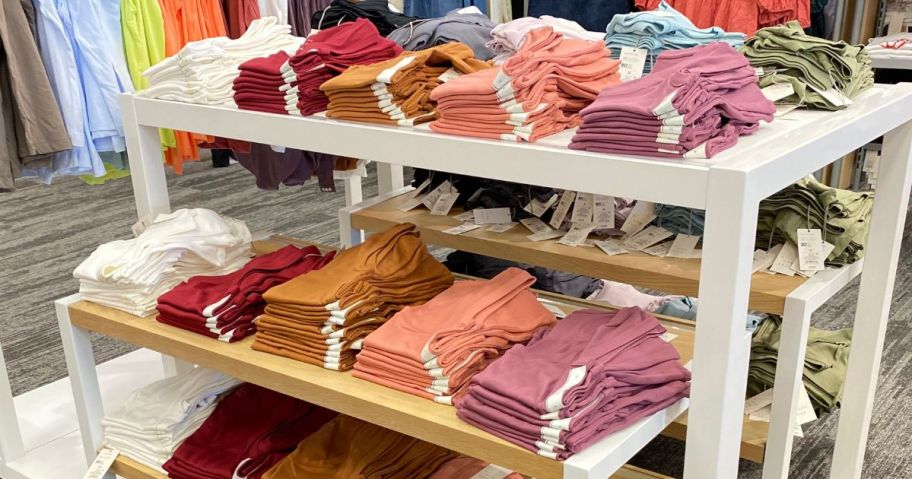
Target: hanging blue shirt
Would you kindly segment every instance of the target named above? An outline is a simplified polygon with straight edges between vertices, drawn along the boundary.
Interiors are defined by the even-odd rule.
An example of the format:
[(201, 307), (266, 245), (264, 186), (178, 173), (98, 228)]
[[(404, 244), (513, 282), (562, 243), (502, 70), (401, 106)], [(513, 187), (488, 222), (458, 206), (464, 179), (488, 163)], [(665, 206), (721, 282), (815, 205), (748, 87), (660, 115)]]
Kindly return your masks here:
[(487, 0), (406, 0), (404, 6), (404, 15), (426, 18), (433, 18), (442, 17), (452, 10), (473, 6), (479, 8), (482, 12), (486, 14), (487, 4)]

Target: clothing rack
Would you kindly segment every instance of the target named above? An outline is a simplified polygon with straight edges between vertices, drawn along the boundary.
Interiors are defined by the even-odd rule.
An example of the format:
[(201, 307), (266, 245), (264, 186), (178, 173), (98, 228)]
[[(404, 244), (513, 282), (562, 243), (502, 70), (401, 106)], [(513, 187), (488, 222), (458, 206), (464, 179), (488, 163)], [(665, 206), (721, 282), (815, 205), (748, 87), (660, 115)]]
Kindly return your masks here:
[[(377, 162), (381, 196), (349, 205), (339, 213), (342, 244), (360, 243), (363, 230), (375, 231), (405, 220), (417, 224), (425, 242), (659, 289), (674, 294), (699, 295), (701, 303), (691, 351), (682, 343), (683, 357), (692, 354), (694, 378), (690, 404), (682, 403), (607, 438), (562, 464), (516, 448), (455, 420), (452, 409), (319, 368), (251, 351), (245, 342), (229, 345), (82, 301), (77, 295), (56, 302), (87, 456), (92, 459), (101, 443), (102, 409), (88, 331), (94, 331), (227, 373), (454, 450), (542, 478), (592, 479), (630, 473), (620, 467), (659, 432), (687, 439), (685, 479), (718, 479), (735, 477), (741, 451), (762, 451), (765, 478), (786, 478), (810, 315), (862, 271), (862, 264), (822, 272), (811, 279), (750, 274), (759, 201), (873, 139), (886, 135), (856, 318), (856, 324), (831, 478), (852, 479), (860, 476), (912, 174), (912, 85), (879, 86), (859, 97), (849, 109), (838, 112), (795, 111), (788, 120), (775, 121), (712, 160), (661, 160), (580, 152), (564, 148), (572, 132), (555, 135), (532, 145), (434, 134), (425, 127), (408, 129), (330, 120), (321, 116), (295, 117), (124, 96), (122, 105), (127, 117), (128, 147), (134, 162), (133, 180), (141, 217), (169, 211), (156, 129), (164, 127), (367, 159)], [(514, 233), (471, 232), (456, 236), (442, 231), (459, 223), (456, 219), (395, 208), (405, 192), (402, 165), (419, 168), (706, 209), (703, 260), (656, 258), (639, 253), (609, 257), (592, 248), (523, 241)], [(742, 416), (750, 335), (744, 331), (743, 318), (747, 308), (784, 315), (772, 418), (768, 433), (758, 433)], [(122, 457), (114, 470), (128, 479), (162, 476), (144, 475)]]

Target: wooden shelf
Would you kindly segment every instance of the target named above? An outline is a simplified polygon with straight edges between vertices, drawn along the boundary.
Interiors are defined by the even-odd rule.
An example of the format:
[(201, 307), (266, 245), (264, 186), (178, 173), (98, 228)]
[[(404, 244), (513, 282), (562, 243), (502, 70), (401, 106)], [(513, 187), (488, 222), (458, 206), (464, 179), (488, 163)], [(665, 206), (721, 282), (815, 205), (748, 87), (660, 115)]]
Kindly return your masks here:
[[(353, 212), (351, 220), (353, 228), (371, 231), (381, 231), (400, 223), (409, 222), (417, 225), (427, 243), (494, 257), (646, 287), (674, 294), (698, 296), (700, 265), (700, 259), (660, 258), (637, 252), (610, 257), (595, 247), (572, 247), (558, 244), (554, 241), (531, 242), (526, 236), (532, 233), (520, 225), (504, 233), (487, 232), (482, 228), (459, 235), (446, 234), (442, 231), (462, 223), (452, 217), (462, 212), (455, 209), (450, 216), (437, 216), (422, 208), (403, 213), (398, 208), (407, 198), (405, 194)], [(805, 282), (804, 278), (760, 273), (753, 275), (749, 306), (752, 310), (782, 315), (787, 295)]]

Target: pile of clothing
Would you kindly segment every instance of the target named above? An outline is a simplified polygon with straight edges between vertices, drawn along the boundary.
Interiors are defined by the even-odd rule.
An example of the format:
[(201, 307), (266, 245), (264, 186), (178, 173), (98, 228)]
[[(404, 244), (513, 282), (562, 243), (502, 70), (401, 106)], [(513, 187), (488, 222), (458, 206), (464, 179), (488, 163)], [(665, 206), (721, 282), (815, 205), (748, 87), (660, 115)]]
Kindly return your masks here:
[(797, 229), (821, 229), (823, 240), (836, 246), (825, 261), (828, 266), (839, 266), (854, 263), (863, 257), (874, 200), (873, 192), (857, 192), (829, 187), (809, 176), (762, 201), (760, 205), (757, 232), (757, 246), (765, 249), (770, 243), (777, 244), (787, 241), (797, 245)]
[(798, 22), (790, 22), (784, 25), (761, 29), (745, 43), (742, 52), (754, 67), (762, 67), (763, 73), (759, 86), (764, 87), (780, 83), (788, 83), (794, 90), (794, 94), (781, 100), (781, 102), (799, 104), (827, 110), (836, 110), (844, 108), (861, 92), (873, 85), (874, 77), (870, 59), (863, 46), (831, 41), (805, 34)]
[[(320, 30), (340, 25), (344, 22), (351, 22), (360, 19), (365, 19), (374, 24), (384, 38), (395, 30), (412, 22), (420, 19), (416, 17), (411, 17), (391, 10), (387, 0), (363, 0), (359, 1), (341, 0), (333, 0), (329, 6), (313, 13), (311, 24), (312, 28)], [(305, 3), (303, 2), (291, 2), (295, 3)]]
[[(832, 412), (839, 407), (842, 396), (852, 340), (852, 328), (834, 331), (822, 330), (811, 327), (809, 333), (803, 371), (803, 382), (816, 413)], [(761, 323), (752, 340), (748, 380), (748, 395), (755, 395), (774, 386), (781, 334), (782, 318), (774, 316)]]
[(475, 58), (471, 48), (461, 43), (448, 43), (415, 52), (405, 52), (395, 58), (375, 64), (353, 66), (338, 76), (324, 83), (320, 88), (329, 99), (327, 116), (333, 118), (400, 126), (411, 126), (436, 119), (436, 105), (431, 100), (431, 91), (446, 81), (448, 77), (490, 69), (489, 64)]
[(531, 275), (517, 268), (509, 268), (490, 280), (460, 281), (425, 304), (404, 309), (367, 337), (355, 365), (353, 376), (446, 404), (452, 404), (453, 398), (465, 392), (464, 388), (471, 378), (515, 344), (526, 342), (538, 329), (555, 324), (555, 316), (542, 306), (529, 288), (535, 281)]
[(336, 417), (337, 413), (253, 384), (245, 383), (226, 395), (218, 403), (212, 413), (199, 428), (180, 445), (163, 467), (171, 479), (204, 479), (240, 477), (250, 479), (259, 479), (272, 467), (295, 449), (299, 443)]
[(473, 50), (475, 58), (486, 60), (493, 58), (494, 54), (486, 45), (492, 30), (497, 25), (475, 7), (465, 10), (456, 10), (449, 12), (446, 16), (413, 22), (391, 33), (388, 38), (394, 41), (406, 50), (416, 51), (447, 43), (458, 42), (466, 44)]
[(301, 442), (296, 450), (283, 459), (264, 475), (262, 479), (294, 479), (303, 478), (344, 479), (370, 477), (448, 479), (470, 479), (474, 477), (502, 477), (506, 479), (521, 479), (521, 475), (499, 468), (497, 475), (475, 476), (487, 468), (489, 475), (493, 470), (477, 460), (466, 458), (446, 449), (346, 416), (339, 416)]
[(223, 217), (207, 209), (182, 209), (170, 214), (160, 214), (137, 238), (113, 241), (100, 246), (74, 270), (74, 276), (80, 281), (80, 292), (86, 300), (125, 311), (138, 317), (154, 314), (158, 297), (192, 276), (227, 274), (241, 268), (251, 256), (251, 234), (243, 222)]
[(162, 467), (170, 458), (179, 445), (199, 428), (214, 411), (219, 397), (241, 384), (238, 380), (208, 369), (197, 367), (187, 372), (155, 382), (133, 392), (128, 398), (121, 409), (105, 417), (102, 422), (106, 444), (116, 449), (121, 453), (162, 473), (167, 473)]
[(549, 28), (561, 34), (568, 39), (586, 40), (595, 42), (602, 40), (603, 34), (588, 31), (573, 21), (546, 15), (539, 17), (524, 17), (500, 24), (492, 29), (487, 45), (496, 56), (494, 61), (499, 64), (506, 60), (513, 55), (522, 47), (528, 33), (534, 30), (542, 28)]
[(264, 314), (256, 321), (257, 329), (253, 349), (283, 356), (338, 371), (351, 370), (355, 361), (355, 348), (359, 348), (363, 338), (381, 326), (389, 318), (406, 306), (424, 303), (453, 284), (453, 275), (429, 254), (413, 224), (403, 224), (372, 236), (362, 244), (338, 254), (335, 259), (323, 268), (295, 278), (266, 292), (263, 296), (267, 303)]
[(534, 29), (528, 34), (522, 47), (500, 67), (453, 79), (431, 92), (431, 99), (436, 101), (440, 119), (431, 124), (431, 130), (443, 133), (505, 140), (534, 142), (541, 138), (580, 125), (579, 112), (593, 101), (603, 88), (619, 83), (618, 61), (608, 58), (608, 52), (603, 43), (567, 38), (550, 28)]
[(666, 2), (688, 17), (697, 25), (703, 28), (718, 26), (730, 32), (740, 32), (750, 36), (760, 28), (780, 24), (794, 20), (803, 28), (811, 26), (811, 2), (807, 0), (742, 0), (735, 2), (707, 2), (703, 0), (635, 0), (635, 6), (641, 10), (653, 10)]
[(569, 147), (577, 150), (671, 158), (693, 157), (708, 158), (736, 144), (739, 136), (749, 134), (758, 129), (760, 120), (772, 121), (776, 107), (760, 92), (755, 72), (746, 59), (728, 44), (718, 42), (683, 50), (667, 51), (660, 56), (651, 74), (602, 91), (594, 103), (582, 111), (583, 123), (575, 135)]
[(157, 321), (228, 342), (237, 341), (255, 332), (254, 320), (263, 312), (266, 304), (262, 296), (267, 290), (291, 279), (322, 267), (334, 257), (334, 251), (322, 256), (316, 247), (310, 246), (304, 248), (288, 245), (276, 251), (256, 257), (240, 269), (227, 275), (207, 276), (194, 276), (158, 298)]
[(323, 83), (354, 65), (377, 63), (394, 57), (402, 52), (401, 48), (393, 42), (382, 37), (373, 24), (363, 18), (313, 34), (292, 54), (280, 51), (263, 58), (253, 59), (239, 66), (241, 72), (234, 83), (234, 100), (239, 108), (284, 114), (309, 115), (327, 109), (328, 98), (318, 89)]
[(883, 60), (892, 59), (906, 59), (912, 57), (912, 33), (904, 32), (870, 39), (865, 49), (871, 59), (879, 59)]
[[(697, 298), (685, 296), (678, 296), (671, 300), (664, 303), (653, 311), (654, 313), (692, 321), (697, 321), (697, 315), (699, 302)], [(746, 316), (746, 330), (752, 332), (756, 331), (760, 324), (764, 322), (768, 316), (762, 313), (752, 313), (748, 312)]]
[(611, 50), (613, 58), (619, 58), (623, 47), (640, 48), (648, 51), (643, 73), (645, 74), (650, 72), (657, 56), (666, 50), (678, 50), (720, 41), (737, 48), (743, 45), (745, 36), (741, 33), (728, 33), (718, 27), (702, 29), (695, 26), (690, 20), (663, 1), (658, 6), (656, 10), (616, 15), (606, 27), (605, 43)]
[(697, 209), (665, 204), (655, 204), (655, 211), (656, 218), (653, 223), (654, 224), (676, 234), (684, 234), (696, 236), (703, 236), (705, 221), (705, 211)]
[(243, 35), (234, 41), (226, 37), (211, 38), (189, 43), (176, 54), (165, 59), (147, 70), (143, 74), (150, 86), (138, 94), (145, 97), (210, 105), (232, 104), (233, 100), (232, 84), (238, 76), (238, 66), (251, 59), (276, 52), (294, 52), (301, 44), (303, 39), (292, 36), (288, 25), (280, 25), (274, 17), (266, 17), (254, 21)]
[(516, 345), (472, 379), (466, 394), (456, 399), (457, 414), (460, 418), (501, 438), (544, 456), (564, 460), (599, 440), (672, 405), (689, 394), (690, 372), (680, 364), (676, 349), (660, 337), (666, 331), (654, 317), (637, 308), (626, 308), (615, 312), (584, 310), (574, 312), (551, 328), (539, 330), (526, 345)]
[(510, 268), (518, 268), (523, 270), (534, 277), (535, 281), (531, 288), (579, 298), (588, 298), (599, 290), (602, 286), (602, 280), (587, 276), (550, 269), (462, 251), (454, 251), (447, 256), (444, 265), (452, 272), (490, 280)]

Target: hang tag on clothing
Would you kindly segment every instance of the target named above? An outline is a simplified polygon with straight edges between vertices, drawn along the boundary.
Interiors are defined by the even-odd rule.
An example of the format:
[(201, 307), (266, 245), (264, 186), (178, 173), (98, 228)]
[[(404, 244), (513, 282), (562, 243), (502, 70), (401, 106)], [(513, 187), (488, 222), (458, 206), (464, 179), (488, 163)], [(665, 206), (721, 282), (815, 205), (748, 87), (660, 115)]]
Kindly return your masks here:
[(114, 448), (106, 447), (99, 452), (83, 477), (83, 479), (101, 479), (110, 469), (120, 452)]
[(768, 100), (775, 102), (792, 95), (795, 93), (793, 85), (787, 81), (783, 83), (775, 83), (761, 89), (761, 91)]
[(647, 56), (649, 52), (645, 49), (629, 47), (622, 47), (619, 58), (620, 62), (619, 69), (620, 81), (625, 82), (643, 77), (644, 68)]
[(643, 250), (672, 236), (674, 234), (663, 228), (656, 226), (650, 226), (625, 241), (625, 247), (637, 251)]
[(427, 189), (432, 183), (430, 178), (428, 178), (417, 187), (416, 189), (409, 193), (412, 198), (417, 197)]
[(448, 215), (449, 212), (455, 204), (459, 196), (459, 192), (451, 192), (440, 195), (431, 210), (431, 215), (443, 216)]
[(560, 228), (575, 199), (576, 199), (577, 193), (573, 191), (564, 191), (561, 195), (551, 219), (548, 224), (552, 227), (556, 229)]
[(553, 194), (548, 200), (543, 202), (537, 199), (532, 199), (526, 206), (524, 210), (537, 217), (541, 217), (553, 205), (557, 202), (559, 195)]
[(824, 263), (822, 234), (820, 229), (797, 229), (798, 255), (800, 269), (804, 271), (820, 271), (825, 269)]
[(503, 207), (501, 208), (477, 208), (473, 210), (474, 216), (474, 223), (479, 225), (500, 224), (510, 223), (512, 220), (510, 210), (510, 208)]
[(535, 242), (553, 239), (561, 237), (565, 235), (565, 232), (561, 230), (550, 230), (544, 231), (527, 236), (528, 239)]
[(421, 205), (425, 200), (428, 195), (418, 195), (417, 197), (411, 198), (399, 205), (398, 209), (403, 212), (411, 211), (413, 209)]
[(550, 312), (555, 315), (556, 318), (561, 319), (565, 318), (568, 314), (566, 312), (556, 305), (551, 303), (542, 301), (540, 300), (540, 304), (546, 309)]
[[(791, 269), (800, 275), (806, 278), (811, 278), (821, 270), (802, 270), (800, 267), (800, 262), (798, 258), (796, 258), (791, 265)], [(834, 245), (827, 242), (822, 242), (822, 256), (825, 258), (829, 256), (829, 255), (835, 247)]]
[(877, 172), (879, 164), (881, 157), (879, 152), (866, 151), (862, 169), (863, 172), (871, 174)]
[(515, 222), (511, 222), (509, 223), (499, 224), (495, 224), (487, 227), (486, 230), (497, 233), (503, 233), (513, 228), (519, 224)]
[(674, 339), (678, 337), (678, 335), (665, 331), (660, 337), (663, 341), (670, 342), (674, 340)]
[(591, 233), (594, 228), (592, 225), (574, 225), (569, 232), (566, 233), (557, 243), (569, 246), (580, 246), (585, 244), (589, 234)]
[(540, 233), (548, 231), (554, 231), (548, 225), (538, 218), (527, 218), (520, 220), (520, 223), (528, 229), (533, 233)]
[(474, 222), (474, 215), (473, 211), (475, 210), (471, 210), (459, 214), (453, 217), (455, 219), (462, 222)]
[(758, 78), (762, 77), (765, 73), (764, 72), (764, 68), (762, 67), (757, 67), (753, 70), (755, 70), (755, 74)]
[(456, 235), (462, 234), (479, 228), (482, 226), (468, 223), (464, 223), (464, 224), (444, 230), (443, 233), (451, 234)]
[(852, 105), (854, 102), (841, 91), (835, 88), (831, 88), (826, 90), (823, 90), (808, 83), (808, 86), (819, 94), (828, 102), (834, 106), (841, 107)]
[(642, 252), (652, 256), (661, 257), (665, 257), (670, 249), (671, 245), (671, 242), (666, 242), (651, 246), (642, 250)]
[(689, 259), (697, 244), (700, 240), (700, 236), (678, 234), (675, 238), (668, 252), (667, 257), (682, 258)]
[(462, 73), (452, 67), (446, 71), (437, 78), (442, 82), (445, 83), (451, 80), (462, 76)]
[(798, 250), (796, 246), (790, 242), (786, 242), (779, 252), (773, 263), (770, 267), (770, 271), (794, 277), (795, 273), (790, 267), (792, 263), (798, 256)]
[(422, 202), (428, 209), (432, 209), (437, 202), (440, 196), (445, 193), (450, 193), (453, 188), (451, 183), (447, 180), (445, 181), (436, 188), (427, 194)]
[(749, 415), (771, 404), (773, 399), (773, 389), (770, 388), (746, 400), (744, 407), (744, 414)]
[(758, 248), (753, 254), (752, 269), (752, 274), (770, 267), (778, 254), (778, 250), (774, 251), (775, 247), (768, 252)]
[(703, 250), (701, 249), (695, 249), (690, 253), (689, 258), (692, 259), (701, 259)]
[(655, 211), (655, 204), (651, 202), (641, 201), (637, 201), (631, 210), (625, 222), (620, 228), (629, 238), (641, 231), (656, 218)]
[(594, 245), (603, 251), (606, 255), (612, 256), (629, 253), (630, 251), (625, 248), (619, 241), (615, 240), (599, 240), (594, 242)]
[(613, 196), (593, 195), (593, 224), (598, 228), (612, 229), (615, 228), (615, 202)]
[(135, 237), (139, 237), (145, 230), (148, 227), (149, 223), (146, 219), (140, 219), (135, 223), (131, 226), (131, 230), (134, 236)]
[(799, 105), (795, 104), (794, 105), (788, 104), (776, 104), (776, 111), (774, 115), (777, 118), (781, 118), (792, 112), (799, 108)]
[(514, 473), (512, 471), (493, 464), (490, 464), (483, 469), (475, 474), (469, 479), (504, 479)]
[(571, 223), (576, 224), (583, 224), (588, 225), (593, 223), (593, 211), (594, 195), (589, 193), (578, 193), (575, 200), (571, 218)]

